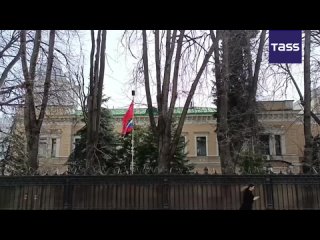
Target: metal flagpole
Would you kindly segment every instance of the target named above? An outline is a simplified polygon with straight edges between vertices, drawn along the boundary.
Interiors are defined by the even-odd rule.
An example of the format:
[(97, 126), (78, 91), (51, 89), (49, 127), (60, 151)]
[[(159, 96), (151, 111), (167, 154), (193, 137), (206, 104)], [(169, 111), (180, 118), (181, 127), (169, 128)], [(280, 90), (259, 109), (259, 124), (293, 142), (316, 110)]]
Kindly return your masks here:
[(135, 90), (132, 90), (132, 95), (133, 99), (132, 97), (133, 105), (133, 110), (132, 125), (133, 126), (132, 131), (132, 144), (131, 149), (132, 153), (131, 166), (131, 174), (135, 173), (134, 172), (134, 127), (135, 129), (134, 122), (134, 102)]

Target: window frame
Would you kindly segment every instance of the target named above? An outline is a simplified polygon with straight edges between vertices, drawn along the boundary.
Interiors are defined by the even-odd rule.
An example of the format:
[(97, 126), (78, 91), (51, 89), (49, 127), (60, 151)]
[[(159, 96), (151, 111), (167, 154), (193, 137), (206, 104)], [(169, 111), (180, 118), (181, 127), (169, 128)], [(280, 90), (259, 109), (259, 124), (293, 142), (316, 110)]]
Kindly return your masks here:
[[(51, 152), (50, 157), (52, 158), (56, 158), (57, 156), (57, 138), (51, 138)], [(55, 143), (55, 147), (54, 149), (54, 145)]]
[[(198, 134), (196, 135), (195, 136), (195, 156), (198, 157), (208, 157), (208, 135), (202, 134)], [(205, 141), (206, 151), (206, 155), (198, 155), (198, 149), (197, 138), (200, 137), (204, 137), (206, 142)]]

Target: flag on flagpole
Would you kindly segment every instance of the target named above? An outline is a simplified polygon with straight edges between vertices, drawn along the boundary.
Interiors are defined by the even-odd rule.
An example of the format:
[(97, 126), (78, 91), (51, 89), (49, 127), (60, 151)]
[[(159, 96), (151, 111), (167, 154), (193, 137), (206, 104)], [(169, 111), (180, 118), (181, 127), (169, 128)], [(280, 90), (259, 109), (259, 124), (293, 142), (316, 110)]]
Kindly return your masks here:
[(132, 101), (126, 113), (123, 118), (122, 123), (122, 135), (124, 136), (130, 133), (133, 129), (133, 125), (134, 109), (134, 102)]

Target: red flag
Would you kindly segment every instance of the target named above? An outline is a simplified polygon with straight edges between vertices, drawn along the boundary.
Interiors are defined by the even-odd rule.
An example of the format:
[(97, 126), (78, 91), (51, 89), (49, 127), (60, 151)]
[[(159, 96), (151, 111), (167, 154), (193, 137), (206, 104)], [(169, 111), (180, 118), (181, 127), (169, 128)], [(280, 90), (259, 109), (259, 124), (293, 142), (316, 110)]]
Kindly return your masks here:
[(122, 135), (126, 135), (131, 132), (132, 132), (133, 128), (133, 123), (134, 109), (134, 105), (133, 100), (129, 107), (126, 113), (123, 118), (122, 123)]

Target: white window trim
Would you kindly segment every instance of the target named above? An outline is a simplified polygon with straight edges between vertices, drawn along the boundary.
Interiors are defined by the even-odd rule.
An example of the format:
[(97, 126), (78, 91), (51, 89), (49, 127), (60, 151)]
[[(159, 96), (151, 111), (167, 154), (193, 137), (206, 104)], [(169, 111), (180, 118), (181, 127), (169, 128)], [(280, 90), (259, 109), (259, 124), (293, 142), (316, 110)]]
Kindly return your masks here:
[(285, 139), (285, 135), (280, 134), (280, 138), (281, 142), (280, 140), (281, 144), (281, 153), (282, 155), (286, 155), (286, 146), (285, 148), (286, 144), (285, 146), (286, 142)]
[[(59, 153), (60, 155), (60, 137), (53, 135), (49, 137), (50, 141), (50, 145), (49, 148), (50, 158), (58, 158), (60, 157)], [(52, 146), (52, 139), (56, 139), (56, 148), (55, 157), (53, 157), (51, 156)]]
[[(39, 156), (41, 158), (47, 158), (45, 159), (51, 158), (52, 139), (56, 139), (56, 152), (55, 157), (52, 158), (58, 158), (63, 156), (60, 156), (60, 149), (61, 139), (61, 135), (57, 134), (47, 134), (45, 133), (40, 135), (39, 141), (40, 143), (40, 139), (46, 139), (46, 152), (45, 156)], [(37, 154), (39, 155), (39, 153)]]
[(60, 138), (55, 138), (56, 140), (56, 149), (55, 158), (59, 158), (60, 156), (59, 157), (60, 151)]
[(219, 145), (217, 135), (216, 136), (216, 151), (217, 155), (212, 155), (215, 156), (219, 156)]
[[(56, 152), (57, 148), (57, 139), (53, 137), (51, 137), (50, 142), (50, 158), (56, 158), (57, 150)], [(52, 147), (53, 143), (53, 139), (55, 139), (55, 146), (56, 144), (55, 148), (56, 146), (54, 156), (52, 156), (52, 149), (53, 151)]]
[(281, 156), (282, 156), (286, 155), (285, 138), (285, 134), (283, 132), (279, 131), (272, 131), (270, 132), (261, 134), (264, 135), (269, 135), (269, 147), (270, 155), (268, 156), (279, 156), (277, 155), (276, 154), (276, 148), (275, 135), (279, 135), (280, 136), (281, 152)]
[(60, 140), (62, 139), (58, 138), (56, 140), (57, 147), (56, 145), (56, 157), (59, 158), (60, 156)]
[[(275, 134), (273, 135), (274, 137), (274, 151), (275, 149), (274, 154), (275, 156), (279, 156), (279, 157), (284, 155), (283, 152), (283, 142), (282, 138), (283, 140), (283, 135), (281, 134)], [(280, 137), (280, 143), (281, 155), (276, 155), (276, 144), (275, 135), (279, 135)]]
[[(195, 146), (195, 157), (208, 157), (208, 134), (195, 134), (194, 138), (195, 142), (194, 140)], [(198, 156), (197, 153), (197, 137), (205, 137), (206, 139), (206, 156)]]

